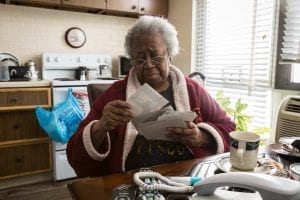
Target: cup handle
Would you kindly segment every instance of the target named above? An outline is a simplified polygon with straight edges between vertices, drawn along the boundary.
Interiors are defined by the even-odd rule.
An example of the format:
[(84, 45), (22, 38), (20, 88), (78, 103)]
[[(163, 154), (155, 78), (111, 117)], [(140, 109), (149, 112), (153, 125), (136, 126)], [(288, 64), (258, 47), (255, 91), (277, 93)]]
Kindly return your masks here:
[(243, 163), (243, 156), (244, 152), (245, 152), (243, 148), (239, 148), (237, 151), (237, 157), (240, 162)]

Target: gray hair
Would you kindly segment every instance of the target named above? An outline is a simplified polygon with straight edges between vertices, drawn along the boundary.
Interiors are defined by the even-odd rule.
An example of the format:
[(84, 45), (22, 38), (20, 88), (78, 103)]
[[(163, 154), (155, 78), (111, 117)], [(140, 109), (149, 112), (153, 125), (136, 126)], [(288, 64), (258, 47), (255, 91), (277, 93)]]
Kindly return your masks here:
[(131, 58), (132, 58), (132, 44), (134, 39), (141, 34), (157, 34), (157, 33), (161, 34), (162, 38), (166, 45), (167, 46), (168, 56), (173, 57), (178, 54), (179, 50), (179, 44), (177, 36), (177, 32), (174, 26), (171, 24), (165, 19), (160, 17), (148, 16), (143, 16), (138, 19), (138, 20), (129, 30), (126, 36), (124, 45), (126, 54)]

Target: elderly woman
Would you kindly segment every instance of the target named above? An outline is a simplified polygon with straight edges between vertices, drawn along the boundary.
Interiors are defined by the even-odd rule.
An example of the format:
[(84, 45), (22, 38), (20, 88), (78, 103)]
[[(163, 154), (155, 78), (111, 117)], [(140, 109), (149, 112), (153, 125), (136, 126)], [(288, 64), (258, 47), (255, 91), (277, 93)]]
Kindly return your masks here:
[[(193, 80), (183, 75), (181, 71), (170, 63), (171, 59), (178, 53), (179, 47), (176, 28), (163, 18), (148, 16), (142, 16), (128, 32), (125, 42), (125, 49), (130, 58), (133, 67), (125, 79), (116, 82), (95, 100), (87, 117), (81, 122), (79, 127), (68, 143), (67, 150), (68, 160), (79, 177), (96, 176), (118, 173), (134, 169), (183, 160), (191, 159), (228, 151), (229, 147), (229, 141), (228, 134), (235, 129), (235, 125), (206, 90)], [(198, 115), (193, 122), (186, 122), (186, 128), (168, 127), (168, 137), (173, 139), (169, 141), (148, 140), (138, 133), (131, 121), (134, 116), (131, 111), (132, 107), (126, 100), (135, 93), (138, 88), (145, 82), (169, 101), (174, 110), (183, 111), (193, 111)]]

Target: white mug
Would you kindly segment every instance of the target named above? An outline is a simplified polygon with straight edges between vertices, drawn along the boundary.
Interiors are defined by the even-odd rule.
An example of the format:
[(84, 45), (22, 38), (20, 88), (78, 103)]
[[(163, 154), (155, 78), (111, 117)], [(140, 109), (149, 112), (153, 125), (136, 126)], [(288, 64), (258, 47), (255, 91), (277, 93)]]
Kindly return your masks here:
[(242, 131), (232, 131), (234, 132), (230, 132), (230, 162), (233, 167), (238, 169), (241, 170), (246, 170), (244, 171), (252, 170), (256, 167), (257, 163), (258, 147), (259, 147), (260, 137), (259, 135), (252, 132)]

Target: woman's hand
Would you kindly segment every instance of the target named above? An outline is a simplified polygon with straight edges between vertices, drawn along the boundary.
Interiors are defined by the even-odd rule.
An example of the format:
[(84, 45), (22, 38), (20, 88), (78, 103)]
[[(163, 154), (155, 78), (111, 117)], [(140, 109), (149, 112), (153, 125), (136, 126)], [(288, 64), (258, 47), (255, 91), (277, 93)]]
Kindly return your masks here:
[(132, 112), (130, 111), (132, 107), (131, 106), (130, 104), (125, 101), (119, 100), (115, 100), (106, 104), (103, 110), (103, 112), (102, 116), (99, 121), (99, 125), (100, 125), (102, 130), (106, 132), (112, 130), (118, 126), (126, 124), (130, 121), (133, 116)]
[(106, 132), (112, 130), (118, 126), (123, 125), (129, 122), (131, 119), (133, 115), (130, 110), (131, 110), (131, 105), (128, 103), (124, 101), (120, 100), (115, 100), (106, 104), (103, 110), (103, 112), (102, 116), (99, 121), (96, 122), (92, 127), (91, 133), (92, 143), (97, 150), (100, 146), (103, 140)]
[(212, 141), (212, 137), (209, 133), (202, 131), (197, 127), (195, 123), (191, 122), (187, 122), (187, 126), (186, 128), (176, 127), (172, 127), (168, 128), (168, 132), (170, 132), (166, 135), (171, 138), (180, 143), (190, 147), (198, 147), (205, 146), (209, 145)]

